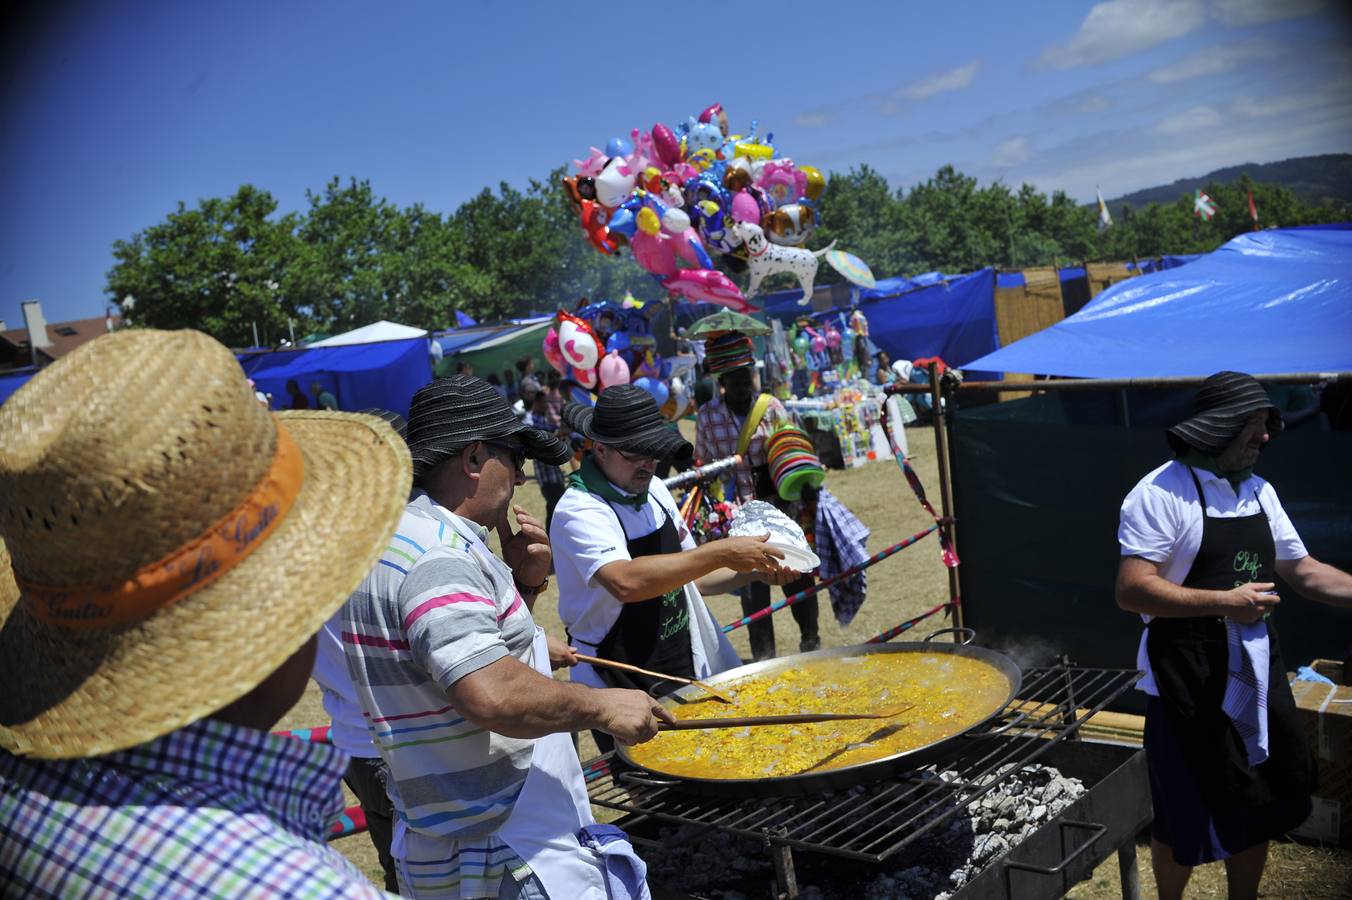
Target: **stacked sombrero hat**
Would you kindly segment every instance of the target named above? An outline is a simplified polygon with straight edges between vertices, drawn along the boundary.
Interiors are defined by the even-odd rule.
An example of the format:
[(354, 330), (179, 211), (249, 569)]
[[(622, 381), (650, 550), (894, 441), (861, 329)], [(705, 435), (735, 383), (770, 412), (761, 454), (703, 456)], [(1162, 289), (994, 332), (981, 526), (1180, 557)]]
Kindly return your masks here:
[(772, 480), (780, 497), (785, 500), (798, 500), (806, 486), (820, 487), (825, 477), (825, 471), (813, 449), (810, 439), (803, 430), (791, 424), (783, 423), (767, 439), (766, 446), (767, 462)]
[(752, 339), (743, 333), (734, 331), (721, 334), (706, 341), (705, 365), (708, 372), (715, 375), (719, 375), (735, 369), (755, 366), (754, 347)]

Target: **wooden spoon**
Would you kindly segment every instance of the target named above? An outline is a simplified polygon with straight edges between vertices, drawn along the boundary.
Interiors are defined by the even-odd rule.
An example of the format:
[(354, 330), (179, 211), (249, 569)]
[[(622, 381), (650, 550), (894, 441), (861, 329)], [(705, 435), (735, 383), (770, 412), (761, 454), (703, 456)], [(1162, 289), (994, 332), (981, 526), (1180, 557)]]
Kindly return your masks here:
[(722, 692), (703, 682), (679, 676), (665, 674), (637, 667), (629, 664), (590, 656), (578, 653), (576, 656), (578, 660), (596, 666), (607, 667), (660, 679), (697, 686), (721, 702), (731, 704), (736, 703), (733, 695)]
[(710, 728), (726, 728), (794, 724), (814, 723), (841, 720), (876, 719), (891, 718), (913, 708), (914, 704), (900, 704), (872, 713), (808, 713), (742, 717), (691, 719), (684, 719), (671, 723), (659, 722), (658, 730), (700, 730)]

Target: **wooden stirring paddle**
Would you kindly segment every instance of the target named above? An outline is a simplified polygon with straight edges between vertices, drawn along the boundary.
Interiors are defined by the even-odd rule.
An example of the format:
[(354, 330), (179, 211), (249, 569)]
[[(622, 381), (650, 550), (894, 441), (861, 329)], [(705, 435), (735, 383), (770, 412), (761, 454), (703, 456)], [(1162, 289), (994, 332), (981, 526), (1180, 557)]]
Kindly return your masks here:
[(913, 708), (914, 704), (901, 704), (873, 713), (813, 713), (721, 718), (684, 719), (671, 723), (659, 722), (658, 727), (659, 731), (670, 730), (699, 730), (706, 729), (813, 723), (841, 720), (876, 719), (891, 718)]
[(700, 681), (679, 676), (671, 675), (648, 670), (624, 663), (590, 656), (578, 653), (576, 656), (578, 660), (596, 666), (607, 667), (660, 679), (697, 686), (721, 702), (732, 704), (736, 703), (733, 695), (722, 692)]

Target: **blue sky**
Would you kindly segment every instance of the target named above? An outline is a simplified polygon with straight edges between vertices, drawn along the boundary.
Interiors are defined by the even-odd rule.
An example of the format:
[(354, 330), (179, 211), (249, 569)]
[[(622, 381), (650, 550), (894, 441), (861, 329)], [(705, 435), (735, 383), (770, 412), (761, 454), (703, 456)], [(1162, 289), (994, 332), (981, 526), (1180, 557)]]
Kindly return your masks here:
[(1352, 24), (1336, 3), (1317, 0), (1110, 0), (1100, 3), (777, 2), (702, 4), (267, 2), (229, 2), (42, 3), (11, 23), (0, 46), (0, 318), (18, 328), (21, 300), (41, 298), (48, 321), (102, 315), (112, 242), (162, 220), (179, 202), (229, 194), (246, 181), (272, 192), (283, 210), (304, 209), (304, 194), (335, 176), (369, 179), (378, 195), (449, 212), (487, 185), (521, 183), (637, 127), (676, 123), (719, 100), (740, 132), (756, 120), (787, 156), (830, 172), (868, 163), (905, 188), (949, 162), (983, 181), (1028, 182), (1090, 201), (1097, 183), (1107, 197), (1233, 164), (1352, 149)]

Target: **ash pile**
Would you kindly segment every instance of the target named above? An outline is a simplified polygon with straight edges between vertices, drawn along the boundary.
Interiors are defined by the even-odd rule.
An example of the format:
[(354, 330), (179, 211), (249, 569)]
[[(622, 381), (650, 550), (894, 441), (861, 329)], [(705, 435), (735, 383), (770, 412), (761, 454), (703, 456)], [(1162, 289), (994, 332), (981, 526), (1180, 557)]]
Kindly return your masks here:
[[(877, 865), (812, 853), (795, 853), (795, 865), (802, 900), (856, 900), (945, 900), (1086, 792), (1082, 783), (1050, 767), (1032, 764), (1016, 771), (1008, 765), (972, 785), (976, 790), (993, 781), (996, 787), (944, 824), (914, 840), (897, 855)], [(662, 850), (638, 848), (648, 864), (650, 882), (709, 900), (750, 900), (766, 896), (766, 886), (775, 883), (769, 848), (763, 842), (693, 826), (666, 826), (657, 834)], [(946, 771), (923, 776), (953, 782), (957, 774)], [(915, 824), (917, 829), (945, 813), (942, 808)], [(870, 788), (862, 785), (847, 792), (851, 795), (867, 792)]]

